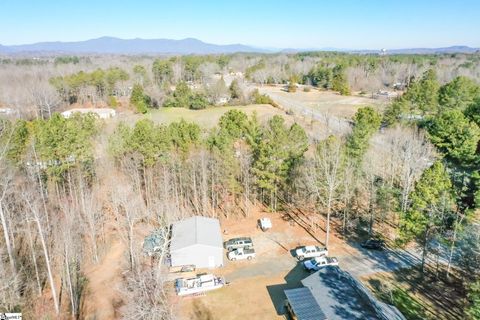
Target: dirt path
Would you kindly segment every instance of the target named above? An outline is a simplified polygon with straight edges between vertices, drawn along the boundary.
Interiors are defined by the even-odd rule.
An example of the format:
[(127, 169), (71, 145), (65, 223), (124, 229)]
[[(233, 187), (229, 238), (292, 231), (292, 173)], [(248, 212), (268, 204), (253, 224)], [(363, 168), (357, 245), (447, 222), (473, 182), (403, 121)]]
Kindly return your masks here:
[(109, 247), (108, 252), (98, 264), (87, 268), (86, 275), (88, 278), (88, 282), (84, 299), (85, 303), (83, 307), (83, 313), (86, 320), (106, 320), (115, 319), (115, 305), (119, 304), (120, 300), (119, 294), (115, 285), (121, 282), (122, 263), (125, 250), (124, 244), (119, 239), (114, 239)]

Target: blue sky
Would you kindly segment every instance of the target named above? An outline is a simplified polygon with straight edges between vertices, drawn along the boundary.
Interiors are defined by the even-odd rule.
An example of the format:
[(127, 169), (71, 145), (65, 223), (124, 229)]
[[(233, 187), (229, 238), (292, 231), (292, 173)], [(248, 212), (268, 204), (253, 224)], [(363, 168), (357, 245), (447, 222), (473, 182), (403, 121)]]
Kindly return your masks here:
[(44, 41), (74, 41), (107, 36), (126, 38), (163, 38), (178, 39), (193, 37), (208, 42), (220, 44), (239, 43), (263, 47), (292, 48), (320, 48), (329, 47), (355, 49), (366, 49), (420, 47), (437, 47), (455, 45), (467, 45), (480, 48), (480, 0), (447, 1), (443, 0), (363, 0), (329, 0), (295, 1), (271, 0), (177, 1), (72, 0), (0, 0), (0, 44), (6, 45), (30, 43)]

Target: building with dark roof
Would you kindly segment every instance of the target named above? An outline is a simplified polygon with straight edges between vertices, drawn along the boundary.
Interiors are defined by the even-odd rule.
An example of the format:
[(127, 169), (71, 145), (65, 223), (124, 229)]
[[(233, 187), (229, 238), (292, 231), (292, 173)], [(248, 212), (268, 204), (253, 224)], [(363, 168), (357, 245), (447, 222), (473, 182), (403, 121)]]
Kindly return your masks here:
[(299, 288), (291, 289), (284, 291), (287, 297), (288, 302), (287, 307), (290, 313), (295, 315), (299, 319), (308, 319), (325, 320), (327, 319), (312, 293), (308, 288), (303, 287)]
[[(357, 280), (347, 272), (343, 271), (338, 266), (329, 266), (319, 270), (301, 281), (303, 287), (284, 291), (287, 297), (289, 311), (296, 315), (296, 319), (301, 320), (322, 319), (335, 320), (339, 319), (346, 320), (378, 320), (405, 320), (405, 318), (394, 306), (388, 305), (378, 300)], [(317, 309), (321, 309), (322, 316), (310, 317), (309, 312), (319, 314)], [(305, 297), (304, 301), (299, 296)]]

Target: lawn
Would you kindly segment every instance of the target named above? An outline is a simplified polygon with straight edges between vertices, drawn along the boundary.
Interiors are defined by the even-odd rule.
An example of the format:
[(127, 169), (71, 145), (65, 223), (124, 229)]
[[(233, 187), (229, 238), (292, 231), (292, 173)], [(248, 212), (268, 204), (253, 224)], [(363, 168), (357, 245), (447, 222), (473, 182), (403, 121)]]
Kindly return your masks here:
[(184, 108), (161, 108), (157, 110), (150, 110), (146, 115), (132, 114), (124, 114), (119, 117), (119, 120), (133, 123), (140, 119), (145, 118), (150, 119), (156, 123), (167, 124), (179, 121), (183, 119), (188, 122), (195, 122), (203, 128), (211, 128), (215, 126), (222, 115), (228, 111), (235, 109), (243, 111), (248, 115), (256, 114), (260, 122), (263, 122), (269, 119), (275, 115), (281, 115), (288, 120), (293, 121), (293, 117), (289, 116), (282, 110), (275, 108), (270, 105), (248, 105), (246, 106), (238, 106), (212, 107), (201, 110), (192, 110)]

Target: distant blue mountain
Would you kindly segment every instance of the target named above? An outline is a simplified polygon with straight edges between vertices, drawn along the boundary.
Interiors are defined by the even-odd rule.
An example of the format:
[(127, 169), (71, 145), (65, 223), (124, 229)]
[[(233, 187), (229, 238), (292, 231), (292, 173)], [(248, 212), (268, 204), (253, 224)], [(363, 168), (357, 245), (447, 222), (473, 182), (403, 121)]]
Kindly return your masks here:
[[(188, 38), (180, 40), (164, 39), (122, 39), (111, 37), (102, 37), (100, 38), (74, 42), (41, 42), (32, 44), (16, 45), (8, 46), (0, 45), (0, 54), (14, 54), (18, 53), (41, 54), (88, 54), (86, 53), (99, 54), (214, 54), (244, 52), (258, 52), (262, 53), (273, 52), (293, 53), (297, 52), (314, 51), (332, 51), (358, 53), (379, 53), (381, 50), (362, 50), (331, 48), (322, 48), (318, 49), (312, 48), (305, 49), (299, 48), (276, 49), (270, 48), (259, 48), (240, 44), (220, 45), (206, 43), (194, 38)], [(387, 50), (386, 54), (422, 54), (445, 53), (473, 53), (479, 50), (478, 48), (473, 48), (466, 46), (453, 46), (441, 48), (417, 48), (397, 49)]]
[(180, 40), (162, 39), (122, 39), (111, 37), (102, 37), (100, 38), (75, 42), (43, 42), (31, 44), (7, 46), (0, 46), (0, 53), (93, 53), (132, 54), (146, 54), (150, 53), (165, 54), (213, 54), (224, 53), (247, 52), (264, 52), (265, 50), (240, 44), (223, 45), (209, 44), (193, 38), (189, 38)]
[[(416, 48), (394, 49), (387, 49), (384, 54), (431, 54), (454, 53), (474, 53), (480, 50), (480, 48), (474, 48), (466, 46), (449, 46), (451, 47), (431, 48)], [(309, 52), (321, 51), (338, 52), (350, 53), (365, 54), (376, 54), (381, 53), (381, 50), (365, 49), (351, 49), (328, 47), (322, 48), (298, 49), (290, 48), (281, 50), (281, 52), (286, 53)]]
[[(451, 47), (429, 48), (416, 48), (394, 49), (386, 49), (385, 53), (388, 54), (438, 54), (447, 53), (445, 54), (452, 53), (474, 53), (480, 50), (479, 48), (474, 48), (466, 46), (449, 46)], [(365, 54), (374, 53), (379, 53), (381, 50), (336, 50), (339, 51), (344, 51), (354, 53), (361, 53)]]
[(12, 50), (10, 48), (6, 46), (0, 45), (0, 53), (8, 53)]
[(479, 48), (474, 48), (466, 46), (449, 46), (451, 47), (431, 48), (423, 48), (397, 49), (387, 50), (386, 53), (403, 54), (422, 54), (445, 53), (474, 53), (480, 50)]

